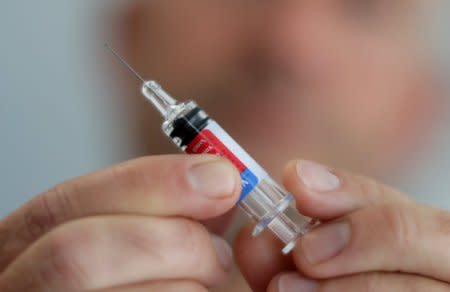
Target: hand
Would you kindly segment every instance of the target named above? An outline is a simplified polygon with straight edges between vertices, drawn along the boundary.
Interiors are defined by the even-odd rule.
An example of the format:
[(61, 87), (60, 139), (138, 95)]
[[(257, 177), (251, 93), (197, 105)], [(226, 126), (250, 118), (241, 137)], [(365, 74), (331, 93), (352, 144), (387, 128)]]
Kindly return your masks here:
[(284, 181), (287, 189), (295, 195), (299, 211), (306, 215), (323, 220), (323, 224), (300, 239), (291, 257), (281, 257), (280, 252), (280, 244), (269, 234), (252, 240), (247, 230), (242, 231), (236, 243), (236, 257), (243, 273), (255, 291), (283, 292), (373, 291), (450, 291), (450, 213), (419, 204), (401, 193), (367, 178), (350, 174), (339, 170), (333, 170), (311, 162), (301, 161), (291, 163), (287, 168)]
[(213, 286), (225, 277), (231, 267), (231, 251), (225, 241), (209, 232), (197, 221), (217, 217), (225, 213), (232, 208), (238, 199), (240, 186), (239, 174), (230, 163), (213, 156), (191, 156), (180, 155), (142, 158), (61, 184), (35, 198), (0, 223), (0, 292), (23, 291), (186, 291), (206, 291), (206, 287)]

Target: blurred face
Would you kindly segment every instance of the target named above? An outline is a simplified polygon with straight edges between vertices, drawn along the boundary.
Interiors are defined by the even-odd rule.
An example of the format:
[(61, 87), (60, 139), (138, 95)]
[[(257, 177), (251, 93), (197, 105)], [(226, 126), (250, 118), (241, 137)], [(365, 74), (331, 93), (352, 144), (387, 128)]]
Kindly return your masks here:
[(376, 175), (407, 158), (404, 154), (413, 151), (432, 106), (430, 79), (419, 47), (417, 34), (419, 5), (413, 0), (312, 0), (308, 1), (282, 0), (270, 1), (242, 0), (238, 1), (220, 0), (155, 0), (137, 2), (129, 11), (125, 39), (132, 61), (145, 76), (157, 80), (178, 98), (194, 98), (269, 170), (279, 172), (286, 160), (299, 156)]

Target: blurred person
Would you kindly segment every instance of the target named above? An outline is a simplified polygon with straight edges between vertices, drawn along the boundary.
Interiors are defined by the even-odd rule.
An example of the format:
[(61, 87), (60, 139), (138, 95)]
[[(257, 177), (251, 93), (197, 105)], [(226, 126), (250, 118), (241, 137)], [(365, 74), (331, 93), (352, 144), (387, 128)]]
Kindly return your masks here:
[[(295, 250), (287, 258), (280, 254), (281, 245), (269, 233), (255, 239), (250, 236), (251, 226), (243, 227), (234, 244), (234, 253), (240, 269), (252, 291), (450, 291), (449, 212), (420, 204), (408, 196), (367, 177), (390, 181), (401, 173), (423, 146), (439, 107), (434, 72), (418, 33), (423, 13), (432, 3), (409, 0), (257, 1), (155, 0), (151, 1), (130, 1), (120, 13), (122, 48), (127, 59), (146, 77), (160, 81), (173, 95), (181, 98), (192, 96), (273, 174), (278, 174), (288, 160), (302, 156), (309, 160), (294, 160), (285, 167), (283, 178), (285, 186), (296, 198), (299, 211), (324, 222), (320, 227), (300, 239)], [(147, 104), (133, 97), (138, 113), (149, 120), (143, 125), (143, 144), (155, 155), (127, 162), (59, 185), (35, 198), (0, 223), (0, 291), (203, 291), (223, 285), (230, 291), (245, 291), (245, 286), (231, 281), (226, 277), (232, 268), (232, 250), (219, 235), (226, 229), (240, 190), (238, 173), (228, 162), (209, 156), (157, 155), (171, 151), (160, 132), (158, 118)]]

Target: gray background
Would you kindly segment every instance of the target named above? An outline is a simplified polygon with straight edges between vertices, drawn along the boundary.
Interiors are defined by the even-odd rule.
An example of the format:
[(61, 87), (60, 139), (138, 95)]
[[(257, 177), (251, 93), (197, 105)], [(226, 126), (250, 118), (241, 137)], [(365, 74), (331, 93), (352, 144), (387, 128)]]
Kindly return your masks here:
[[(96, 21), (102, 21), (97, 12), (108, 10), (125, 1), (53, 0), (30, 1), (20, 0), (2, 0), (0, 8), (0, 118), (1, 147), (0, 152), (0, 218), (4, 216), (34, 195), (64, 180), (135, 156), (138, 152), (132, 125), (133, 113), (122, 100), (125, 93), (120, 92), (120, 84), (112, 89), (106, 78), (100, 78), (104, 71), (98, 64), (103, 52), (103, 39), (99, 39)], [(393, 181), (395, 185), (432, 204), (450, 209), (450, 133), (449, 129), (450, 119), (444, 117), (434, 136), (435, 140), (427, 151), (426, 159), (418, 159), (407, 179)], [(435, 41), (431, 42), (444, 58), (450, 50), (449, 1), (444, 1), (445, 8), (440, 10), (441, 15), (434, 17), (436, 25), (435, 33), (430, 35)], [(449, 61), (447, 56), (439, 62)], [(448, 74), (442, 75), (445, 81)], [(111, 37), (105, 34), (105, 39)]]

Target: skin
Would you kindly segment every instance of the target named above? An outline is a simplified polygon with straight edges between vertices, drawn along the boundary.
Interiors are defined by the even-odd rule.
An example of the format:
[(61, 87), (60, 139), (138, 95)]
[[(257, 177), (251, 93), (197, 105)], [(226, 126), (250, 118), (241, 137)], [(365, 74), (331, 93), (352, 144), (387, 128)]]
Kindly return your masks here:
[[(449, 242), (448, 231), (450, 219), (450, 213), (420, 204), (398, 191), (368, 178), (341, 170), (323, 167), (339, 179), (339, 186), (329, 191), (320, 191), (305, 184), (305, 181), (318, 179), (314, 175), (306, 173), (299, 177), (298, 165), (305, 164), (304, 161), (293, 161), (287, 166), (284, 178), (284, 183), (288, 190), (296, 195), (298, 208), (302, 213), (322, 220), (322, 225), (300, 239), (291, 257), (281, 257), (279, 253), (279, 245), (270, 234), (260, 239), (252, 239), (246, 229), (242, 230), (235, 243), (236, 257), (243, 273), (254, 291), (426, 291), (446, 291), (450, 288), (449, 265), (447, 247)], [(318, 238), (321, 250), (334, 245), (336, 241), (328, 236), (331, 242), (325, 240), (324, 234), (343, 224), (349, 225), (347, 243), (339, 250), (319, 261), (313, 261), (308, 253), (312, 244), (317, 245), (313, 238)], [(280, 279), (287, 274), (299, 281), (294, 283), (300, 287), (304, 281), (314, 281), (314, 290), (281, 290)]]
[[(224, 241), (212, 235), (197, 221), (219, 216), (227, 212), (237, 200), (240, 189), (238, 173), (230, 163), (213, 156), (157, 156), (138, 159), (83, 177), (62, 184), (37, 197), (0, 223), (0, 291), (205, 291), (220, 284), (231, 270), (231, 255), (226, 250)], [(338, 170), (319, 166), (300, 171), (299, 165), (316, 165), (310, 162), (296, 161), (287, 166), (284, 178), (285, 186), (295, 197), (302, 213), (322, 220), (322, 225), (300, 239), (290, 257), (280, 255), (280, 243), (267, 233), (256, 239), (252, 238), (248, 228), (242, 230), (235, 244), (235, 255), (243, 274), (254, 291), (303, 291), (304, 281), (312, 281), (316, 291), (415, 291), (447, 291), (450, 287), (450, 263), (448, 251), (450, 213), (419, 204), (399, 192), (367, 178)], [(341, 224), (347, 224), (348, 238), (340, 248), (319, 261), (311, 261), (311, 246), (317, 246), (315, 240)], [(339, 181), (332, 189), (317, 188), (324, 182), (324, 171)], [(321, 249), (329, 251), (335, 247), (337, 240), (319, 240)], [(195, 180), (195, 173), (210, 176), (209, 180)], [(288, 282), (292, 290), (280, 290)], [(317, 168), (322, 169), (319, 176)]]
[[(406, 195), (355, 172), (381, 177), (381, 173), (391, 177), (410, 153), (418, 147), (434, 109), (432, 75), (414, 34), (420, 8), (418, 2), (405, 0), (387, 1), (254, 1), (157, 0), (131, 2), (117, 20), (124, 32), (123, 47), (132, 64), (140, 64), (139, 71), (160, 81), (176, 96), (199, 96), (197, 100), (273, 173), (279, 173), (285, 161), (298, 156), (324, 161), (340, 168), (324, 167), (307, 161), (292, 161), (284, 172), (284, 185), (296, 198), (299, 211), (322, 221), (322, 225), (301, 239), (289, 257), (280, 256), (281, 244), (267, 232), (257, 239), (250, 237), (250, 226), (242, 229), (234, 244), (235, 258), (247, 282), (254, 291), (295, 292), (306, 285), (320, 291), (445, 291), (450, 288), (449, 227), (450, 213), (416, 203)], [(0, 222), (0, 291), (209, 291), (226, 281), (232, 267), (232, 259), (226, 243), (201, 223), (213, 219), (223, 228), (226, 224), (221, 217), (229, 213), (237, 201), (240, 191), (239, 173), (227, 162), (212, 156), (154, 155), (131, 161), (63, 183), (41, 194)], [(155, 153), (167, 152), (167, 144), (158, 143), (156, 128), (143, 128), (143, 143)], [(335, 234), (338, 227), (345, 242), (337, 248), (337, 240), (315, 240)], [(329, 254), (316, 262), (311, 247), (318, 246)], [(148, 117), (147, 106), (136, 101), (136, 113)], [(261, 129), (261, 117), (267, 117), (267, 121)]]
[(163, 287), (161, 291), (170, 291), (180, 286), (196, 291), (204, 291), (206, 287), (214, 286), (225, 278), (231, 266), (231, 251), (227, 252), (225, 241), (211, 234), (197, 221), (219, 216), (229, 210), (235, 203), (240, 192), (239, 175), (231, 164), (216, 157), (206, 156), (188, 157), (184, 156), (157, 156), (138, 159), (61, 184), (37, 197), (7, 218), (0, 222), (0, 291), (115, 291), (123, 286), (124, 291), (143, 288)]

